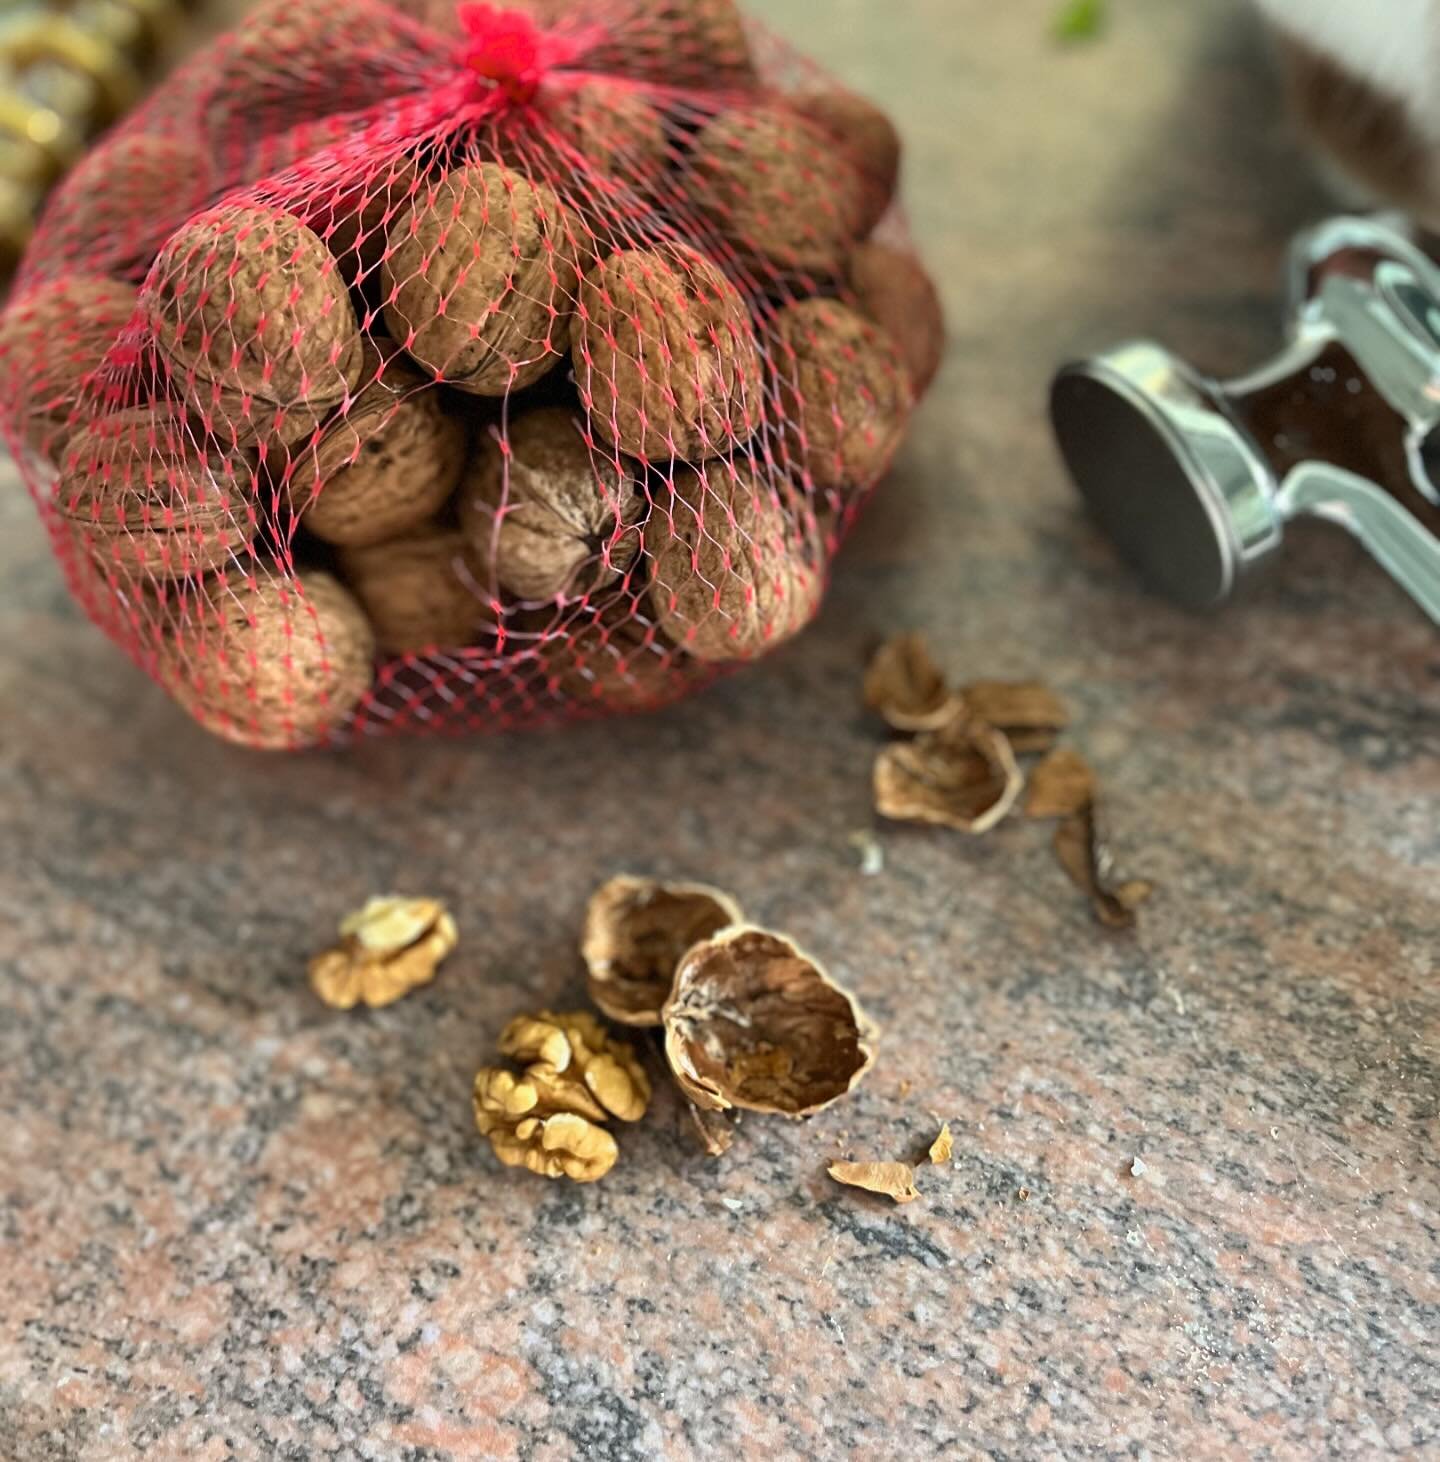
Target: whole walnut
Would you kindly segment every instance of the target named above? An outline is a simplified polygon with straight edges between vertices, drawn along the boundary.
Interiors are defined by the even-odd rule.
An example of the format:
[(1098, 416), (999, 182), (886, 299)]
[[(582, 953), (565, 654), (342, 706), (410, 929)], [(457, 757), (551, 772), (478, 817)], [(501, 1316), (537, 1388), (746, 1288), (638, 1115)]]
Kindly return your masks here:
[(943, 308), (934, 282), (912, 253), (871, 240), (858, 246), (849, 263), (849, 283), (860, 312), (880, 327), (895, 341), (910, 374), (917, 398), (924, 395), (933, 382), (943, 358), (945, 343)]
[(329, 574), (311, 570), (289, 578), (261, 573), (237, 582), (207, 581), (183, 619), (177, 619), (161, 658), (160, 677), (176, 700), (204, 727), (233, 742), (264, 749), (296, 748), (321, 742), (337, 734), (369, 691), (373, 680), (374, 637), (366, 616), (354, 598)]
[(863, 180), (865, 205), (857, 231), (860, 236), (867, 235), (887, 212), (895, 196), (899, 178), (902, 147), (896, 128), (886, 113), (865, 98), (847, 90), (832, 88), (805, 91), (791, 98), (789, 104), (842, 143)]
[(753, 435), (763, 414), (759, 347), (742, 297), (720, 271), (699, 253), (680, 244), (665, 250), (629, 250), (615, 253), (582, 278), (580, 312), (575, 322), (573, 353), (579, 390), (594, 430), (625, 452), (646, 462), (678, 458), (698, 461), (721, 453)]
[[(739, 7), (734, 0), (626, 0), (608, 7), (604, 25), (591, 28), (589, 43), (576, 60), (590, 73), (611, 73), (675, 87), (696, 87), (705, 90), (754, 86), (757, 77)], [(574, 0), (518, 0), (518, 5), (547, 27), (563, 28), (567, 15), (575, 12)], [(447, 0), (422, 0), (429, 7), (443, 6)], [(585, 34), (582, 25), (573, 28)]]
[(199, 215), (171, 236), (155, 262), (144, 288), (145, 307), (174, 387), (213, 434), (240, 447), (271, 441), (294, 443), (308, 434), (358, 386), (363, 362), (362, 338), (344, 281), (330, 252), (311, 230), (290, 214), (250, 204), (226, 204)]
[(142, 132), (120, 132), (89, 153), (69, 174), (47, 205), (43, 226), (46, 249), (85, 258), (87, 266), (111, 274), (144, 273), (169, 234), (208, 201), (213, 170), (208, 156), (193, 142), (181, 136)]
[(345, 411), (330, 418), (312, 445), (308, 443), (285, 469), (288, 495), (306, 529), (325, 541), (347, 547), (364, 547), (391, 540), (429, 521), (449, 499), (464, 467), (469, 439), (464, 423), (445, 410), (439, 391), (393, 353), (387, 358), (368, 343), (363, 386)]
[(55, 506), (73, 537), (101, 567), (123, 578), (167, 579), (201, 574), (220, 567), (248, 548), (259, 527), (250, 492), (251, 474), (247, 464), (212, 457), (179, 411), (164, 404), (129, 408), (107, 415), (71, 437), (63, 456)]
[(67, 435), (86, 424), (103, 402), (103, 391), (93, 377), (136, 312), (138, 294), (134, 286), (98, 276), (72, 275), (36, 286), (11, 302), (0, 319), (0, 394), (12, 416), (10, 422), (32, 448), (58, 464)]
[(868, 209), (866, 182), (847, 152), (837, 152), (834, 138), (823, 127), (783, 106), (763, 102), (724, 110), (702, 128), (694, 141), (691, 166), (695, 198), (715, 229), (746, 263), (823, 275), (839, 274), (854, 242), (865, 228)]
[(669, 148), (663, 118), (643, 88), (606, 76), (575, 77), (557, 72), (528, 109), (515, 115), (500, 144), (507, 162), (532, 179), (547, 179), (563, 191), (574, 206), (595, 202), (594, 194), (610, 195), (628, 188), (643, 193), (653, 190), (666, 170)]
[(910, 383), (893, 342), (880, 329), (837, 300), (815, 299), (787, 306), (776, 314), (771, 361), (777, 380), (778, 412), (783, 440), (779, 451), (794, 476), (805, 475), (818, 488), (863, 490), (877, 482), (889, 465), (904, 433), (913, 400)]
[(639, 521), (646, 501), (629, 469), (617, 457), (586, 447), (577, 421), (563, 408), (542, 408), (512, 421), (504, 441), (484, 436), (463, 478), (459, 500), (461, 526), (473, 561), (492, 566), (500, 587), (523, 601), (589, 594), (629, 571), (640, 551)]
[(392, 541), (368, 547), (341, 550), (339, 566), (370, 619), (380, 648), (391, 655), (470, 646), (494, 621), (494, 609), (472, 580), (465, 562), (465, 542), (459, 533), (430, 523)]
[(806, 626), (816, 610), (823, 585), (811, 548), (768, 486), (751, 467), (718, 461), (677, 473), (671, 505), (653, 510), (645, 528), (644, 547), (654, 566), (649, 597), (660, 629), (676, 644), (701, 661), (747, 660), (780, 644)]
[(556, 365), (567, 346), (577, 277), (575, 243), (555, 191), (494, 162), (454, 168), (437, 183), (423, 185), (412, 204), (391, 225), (388, 250), (381, 269), (385, 319), (391, 335), (431, 374), (462, 391), (499, 397), (532, 383)]

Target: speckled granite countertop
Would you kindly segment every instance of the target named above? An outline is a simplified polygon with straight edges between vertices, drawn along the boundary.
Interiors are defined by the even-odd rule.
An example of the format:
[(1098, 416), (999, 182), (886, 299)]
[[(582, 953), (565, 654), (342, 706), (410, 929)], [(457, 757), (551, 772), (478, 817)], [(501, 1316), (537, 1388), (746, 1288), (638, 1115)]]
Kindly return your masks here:
[[(344, 757), (261, 760), (208, 741), (70, 611), (25, 501), (0, 493), (0, 1450), (5, 1459), (918, 1457), (1440, 1455), (1440, 982), (1440, 645), (1412, 607), (1343, 540), (1299, 535), (1270, 581), (1224, 620), (1197, 622), (1138, 596), (1076, 512), (1039, 419), (1049, 365), (1119, 334), (1153, 331), (1217, 369), (1242, 366), (1272, 345), (1276, 264), (1290, 229), (1320, 208), (1281, 126), (1250, 27), (1231, 3), (1118, 4), (1109, 38), (1073, 55), (1048, 48), (1043, 3), (838, 0), (813, 49), (894, 106), (910, 134), (912, 210), (954, 317), (950, 363), (903, 463), (844, 559), (824, 619), (799, 645), (664, 717), (522, 739), (373, 746)], [(855, 1100), (803, 1126), (751, 1119), (724, 1161), (697, 1156), (667, 1095), (597, 1188), (553, 1185), (499, 1168), (471, 1127), (469, 1078), (517, 1008), (580, 999), (574, 932), (591, 886), (623, 866), (706, 877), (826, 956), (888, 1027), (879, 1068)], [(847, 836), (867, 824), (871, 732), (856, 709), (857, 667), (873, 635), (904, 624), (927, 625), (959, 674), (1041, 675), (1064, 690), (1109, 787), (1126, 863), (1163, 885), (1134, 940), (1105, 937), (1065, 886), (1038, 829), (1020, 824), (984, 841), (886, 830), (884, 874), (862, 878)], [(449, 897), (465, 938), (435, 986), (378, 1015), (332, 1015), (309, 997), (301, 969), (340, 910), (390, 885)], [(898, 1156), (929, 1140), (937, 1114), (954, 1127), (957, 1159), (906, 1209), (834, 1188), (823, 1169), (833, 1154)], [(773, 0), (776, 22), (800, 35), (804, 0)]]

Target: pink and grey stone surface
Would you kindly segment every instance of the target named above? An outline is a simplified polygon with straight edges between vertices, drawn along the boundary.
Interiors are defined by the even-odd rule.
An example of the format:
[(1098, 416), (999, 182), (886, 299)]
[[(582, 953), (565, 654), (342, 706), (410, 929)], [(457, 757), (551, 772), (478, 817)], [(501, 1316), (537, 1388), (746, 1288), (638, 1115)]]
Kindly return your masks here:
[[(908, 135), (912, 219), (945, 288), (954, 333), (945, 373), (902, 462), (842, 559), (824, 617), (797, 645), (667, 714), (524, 738), (367, 745), (343, 755), (260, 758), (207, 739), (74, 614), (18, 488), (0, 494), (0, 1448), (4, 1458), (547, 1458), (1435, 1455), (1440, 1447), (1440, 843), (1440, 648), (1399, 591), (1336, 535), (1297, 534), (1269, 580), (1219, 621), (1188, 618), (1138, 593), (1079, 514), (1040, 420), (1049, 368), (1061, 357), (1143, 331), (1224, 372), (1261, 358), (1274, 346), (1276, 269), (1288, 233), (1323, 207), (1282, 124), (1254, 29), (1236, 4), (1115, 5), (1112, 31), (1088, 50), (1054, 50), (1042, 6), (846, 0), (842, 24), (813, 25), (801, 0), (776, 0), (773, 20), (896, 111)], [(469, 1081), (517, 1010), (584, 1002), (575, 942), (586, 895), (621, 868), (704, 879), (822, 956), (886, 1026), (878, 1067), (855, 1098), (805, 1124), (750, 1118), (726, 1158), (701, 1157), (667, 1091), (596, 1187), (552, 1183), (499, 1167), (470, 1122)], [(862, 876), (850, 834), (871, 824), (867, 772), (877, 734), (856, 705), (863, 653), (883, 632), (924, 626), (956, 676), (1042, 677), (1065, 693), (1108, 791), (1124, 868), (1161, 886), (1131, 939), (1098, 930), (1053, 863), (1044, 828), (1016, 823), (979, 842), (937, 832), (881, 829), (884, 871)], [(342, 912), (387, 888), (446, 897), (463, 937), (435, 984), (382, 1013), (336, 1014), (313, 1000), (302, 971)], [(903, 1207), (831, 1184), (827, 1161), (922, 1152), (943, 1118), (956, 1133), (954, 1164), (920, 1171), (923, 1201)]]

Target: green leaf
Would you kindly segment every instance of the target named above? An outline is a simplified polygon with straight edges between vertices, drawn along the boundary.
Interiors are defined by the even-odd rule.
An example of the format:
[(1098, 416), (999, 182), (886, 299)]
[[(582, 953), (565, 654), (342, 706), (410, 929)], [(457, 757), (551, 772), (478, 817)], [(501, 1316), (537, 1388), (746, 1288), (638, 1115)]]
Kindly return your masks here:
[(1106, 0), (1064, 0), (1052, 21), (1052, 30), (1056, 39), (1063, 43), (1083, 42), (1093, 39), (1103, 30), (1106, 18)]

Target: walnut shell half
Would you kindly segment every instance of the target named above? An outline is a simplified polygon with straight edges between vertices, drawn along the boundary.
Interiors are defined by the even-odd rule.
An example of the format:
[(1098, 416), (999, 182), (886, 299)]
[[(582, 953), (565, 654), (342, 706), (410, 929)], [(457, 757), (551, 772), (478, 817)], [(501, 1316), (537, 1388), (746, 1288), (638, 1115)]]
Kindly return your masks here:
[(662, 1009), (670, 994), (676, 968), (687, 950), (725, 927), (743, 922), (742, 909), (731, 896), (707, 885), (620, 875), (604, 883), (589, 901), (581, 943), (591, 1000), (611, 1019), (631, 1026), (660, 1026)]
[(737, 1107), (798, 1117), (821, 1110), (852, 1090), (873, 1065), (877, 1032), (852, 995), (834, 983), (813, 959), (782, 935), (751, 926), (737, 926), (691, 948), (681, 960), (663, 1015), (666, 1058), (683, 1092), (700, 1107), (715, 1110)]

